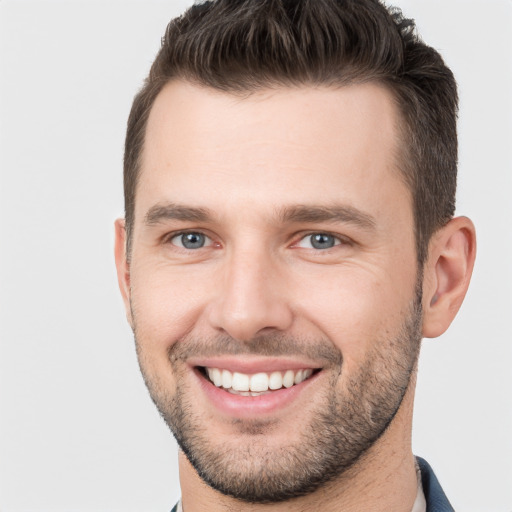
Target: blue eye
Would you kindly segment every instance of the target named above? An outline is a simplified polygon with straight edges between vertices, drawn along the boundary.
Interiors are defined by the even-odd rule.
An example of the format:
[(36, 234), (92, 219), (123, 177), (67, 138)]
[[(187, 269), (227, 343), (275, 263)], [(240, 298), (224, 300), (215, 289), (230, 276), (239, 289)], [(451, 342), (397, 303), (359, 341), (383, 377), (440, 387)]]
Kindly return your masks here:
[(340, 239), (334, 236), (327, 233), (314, 233), (303, 238), (297, 245), (297, 246), (305, 248), (311, 248), (321, 250), (329, 249), (337, 245), (340, 245), (341, 243)]
[(197, 232), (189, 232), (185, 233), (181, 233), (171, 238), (171, 242), (175, 245), (187, 249), (199, 249), (211, 245), (211, 240), (205, 235), (201, 233)]

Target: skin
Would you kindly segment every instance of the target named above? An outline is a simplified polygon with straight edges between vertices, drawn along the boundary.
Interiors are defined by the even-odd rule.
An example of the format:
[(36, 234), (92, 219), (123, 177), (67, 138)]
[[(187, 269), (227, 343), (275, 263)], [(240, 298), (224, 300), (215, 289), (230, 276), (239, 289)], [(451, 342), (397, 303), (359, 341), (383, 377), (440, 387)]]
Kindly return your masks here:
[[(190, 399), (190, 414), (206, 422), (210, 446), (241, 449), (253, 442), (255, 454), (299, 442), (299, 433), (308, 429), (329, 386), (344, 397), (349, 380), (356, 377), (374, 350), (389, 353), (416, 296), (418, 272), (416, 259), (411, 195), (398, 172), (397, 126), (400, 121), (389, 92), (374, 83), (337, 89), (307, 88), (263, 90), (243, 98), (177, 81), (167, 85), (157, 98), (150, 115), (136, 200), (132, 253), (128, 264), (123, 219), (116, 221), (116, 259), (119, 281), (130, 325), (135, 329), (140, 365), (152, 392), (170, 400), (181, 389)], [(243, 503), (206, 486), (182, 452), (179, 461), (183, 503), (186, 512), (228, 510), (353, 510), (409, 512), (415, 499), (417, 483), (410, 442), (415, 378), (413, 371), (403, 402), (388, 429), (349, 470), (307, 496), (271, 505)], [(299, 354), (273, 357), (322, 370), (295, 399), (265, 413), (247, 408), (227, 414), (204, 393), (190, 360), (170, 365), (169, 356), (176, 344), (227, 337), (245, 347), (250, 340), (277, 335), (312, 343), (323, 338), (341, 355), (343, 365), (329, 367), (312, 357)], [(468, 286), (475, 254), (474, 226), (463, 216), (449, 222), (433, 236), (423, 273), (421, 334), (433, 338), (446, 330), (458, 310)], [(345, 218), (312, 220), (281, 213), (295, 211), (297, 206), (344, 209)], [(209, 211), (207, 218), (161, 218), (161, 207), (174, 205)], [(196, 251), (179, 247), (182, 230), (205, 233), (209, 243)], [(336, 246), (324, 251), (311, 247), (310, 233), (329, 233), (336, 237)], [(230, 358), (229, 364), (264, 364), (270, 358), (241, 352)], [(273, 427), (262, 430), (264, 441), (250, 435), (250, 427), (264, 420)]]

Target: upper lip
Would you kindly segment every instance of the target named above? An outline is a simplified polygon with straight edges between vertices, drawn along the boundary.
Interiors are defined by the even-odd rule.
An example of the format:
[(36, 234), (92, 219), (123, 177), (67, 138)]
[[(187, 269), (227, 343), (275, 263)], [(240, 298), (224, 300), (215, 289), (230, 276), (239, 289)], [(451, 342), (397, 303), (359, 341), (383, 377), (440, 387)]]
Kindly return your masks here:
[(247, 374), (254, 374), (264, 372), (309, 369), (318, 369), (320, 365), (308, 360), (294, 359), (277, 357), (273, 358), (252, 356), (254, 357), (245, 356), (243, 358), (235, 356), (218, 356), (220, 357), (194, 358), (188, 360), (189, 366), (196, 367), (217, 368)]

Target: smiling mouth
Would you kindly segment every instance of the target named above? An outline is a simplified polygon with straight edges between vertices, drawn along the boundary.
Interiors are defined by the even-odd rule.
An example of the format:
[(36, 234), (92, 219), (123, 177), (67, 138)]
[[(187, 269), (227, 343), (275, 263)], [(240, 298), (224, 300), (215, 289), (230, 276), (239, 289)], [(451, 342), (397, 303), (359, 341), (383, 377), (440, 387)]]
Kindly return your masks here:
[(221, 388), (230, 393), (243, 396), (259, 396), (280, 390), (290, 388), (307, 380), (314, 374), (320, 370), (318, 369), (307, 368), (296, 370), (276, 371), (267, 373), (263, 372), (252, 374), (248, 374), (212, 367), (198, 367), (199, 372), (208, 380), (217, 387)]

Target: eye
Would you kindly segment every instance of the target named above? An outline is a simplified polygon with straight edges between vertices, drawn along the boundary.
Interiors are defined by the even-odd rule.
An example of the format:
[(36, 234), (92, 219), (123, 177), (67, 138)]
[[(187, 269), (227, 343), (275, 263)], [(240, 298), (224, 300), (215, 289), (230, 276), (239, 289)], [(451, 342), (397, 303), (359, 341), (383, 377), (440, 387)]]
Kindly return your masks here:
[(341, 240), (335, 236), (327, 233), (313, 233), (301, 239), (297, 245), (299, 247), (311, 249), (322, 250), (329, 249), (337, 245), (341, 245)]
[(199, 232), (187, 232), (185, 233), (180, 233), (172, 237), (169, 241), (175, 246), (191, 250), (198, 249), (212, 245), (212, 240), (205, 235)]

